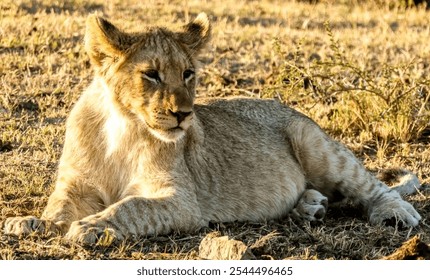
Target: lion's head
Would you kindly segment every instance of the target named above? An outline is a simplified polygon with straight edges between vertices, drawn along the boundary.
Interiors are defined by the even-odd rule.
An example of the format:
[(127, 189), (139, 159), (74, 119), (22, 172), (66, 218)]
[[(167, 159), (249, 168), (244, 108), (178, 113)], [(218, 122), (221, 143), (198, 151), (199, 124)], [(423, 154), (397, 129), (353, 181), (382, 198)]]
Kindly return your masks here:
[(92, 15), (88, 17), (85, 39), (85, 46), (97, 75), (101, 78), (106, 86), (106, 90), (119, 109), (125, 114), (140, 121), (156, 138), (168, 142), (176, 141), (183, 136), (192, 123), (196, 81), (196, 56), (209, 40), (210, 34), (210, 24), (207, 15), (203, 13), (198, 15), (196, 19), (185, 25), (178, 31), (174, 32), (160, 27), (154, 27), (140, 33), (126, 33), (121, 31), (106, 19)]

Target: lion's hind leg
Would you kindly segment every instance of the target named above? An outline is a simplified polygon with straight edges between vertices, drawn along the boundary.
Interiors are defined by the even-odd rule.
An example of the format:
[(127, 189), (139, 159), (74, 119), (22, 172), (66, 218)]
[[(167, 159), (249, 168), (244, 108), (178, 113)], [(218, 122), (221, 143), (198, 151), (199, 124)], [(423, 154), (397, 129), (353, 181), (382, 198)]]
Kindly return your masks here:
[(421, 188), (421, 184), (417, 176), (411, 172), (407, 170), (399, 168), (388, 169), (382, 170), (377, 174), (377, 178), (382, 181), (390, 185), (390, 188), (396, 191), (402, 196), (411, 195), (417, 193)]
[(304, 221), (314, 222), (315, 221), (321, 221), (325, 216), (327, 209), (328, 205), (328, 201), (327, 197), (326, 197), (316, 190), (312, 189), (307, 189), (300, 198), (294, 209), (291, 211), (291, 215), (294, 219)]
[(391, 189), (365, 169), (359, 160), (355, 157), (353, 153), (344, 146), (328, 137), (315, 123), (305, 119), (300, 125), (295, 124), (289, 126), (291, 146), (299, 163), (302, 167), (307, 180), (308, 184), (329, 198), (330, 202), (343, 198), (363, 206), (368, 215), (371, 224), (382, 224), (393, 219), (407, 227), (412, 227), (417, 225), (421, 217), (410, 203), (403, 200), (397, 190)]

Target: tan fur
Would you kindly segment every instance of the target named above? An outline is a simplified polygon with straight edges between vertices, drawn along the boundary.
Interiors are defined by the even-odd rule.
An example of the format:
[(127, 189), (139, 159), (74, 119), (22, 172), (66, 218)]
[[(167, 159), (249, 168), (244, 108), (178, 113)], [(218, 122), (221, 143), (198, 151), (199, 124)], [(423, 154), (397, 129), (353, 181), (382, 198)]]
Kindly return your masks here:
[[(31, 217), (19, 217), (6, 220), (5, 233), (21, 235), (44, 230), (61, 230), (70, 239), (92, 244), (102, 236), (108, 235), (120, 239), (137, 235), (167, 234), (173, 231), (192, 231), (208, 225), (209, 221), (260, 221), (282, 217), (292, 211), (294, 215), (309, 220), (318, 220), (324, 216), (328, 200), (332, 201), (339, 197), (346, 197), (364, 206), (371, 222), (375, 224), (394, 217), (408, 226), (417, 226), (420, 216), (411, 205), (365, 170), (360, 162), (345, 147), (331, 139), (309, 118), (275, 101), (240, 98), (195, 100), (195, 90), (197, 66), (196, 57), (210, 38), (210, 25), (206, 14), (200, 14), (197, 18), (177, 31), (154, 27), (137, 34), (124, 33), (104, 19), (93, 16), (88, 17), (85, 41), (85, 46), (95, 70), (94, 80), (75, 105), (67, 121), (66, 141), (60, 162), (56, 187), (41, 218)], [(307, 186), (315, 190), (305, 192)]]

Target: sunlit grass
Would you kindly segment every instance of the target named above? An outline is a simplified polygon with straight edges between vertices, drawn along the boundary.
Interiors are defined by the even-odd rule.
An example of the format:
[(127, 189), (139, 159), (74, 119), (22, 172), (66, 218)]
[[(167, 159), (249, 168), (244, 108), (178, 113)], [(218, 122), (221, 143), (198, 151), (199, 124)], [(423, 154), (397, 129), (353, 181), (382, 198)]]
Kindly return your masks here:
[[(220, 96), (243, 95), (259, 98), (275, 98), (305, 113), (321, 125), (330, 135), (343, 142), (371, 169), (401, 166), (416, 172), (424, 183), (430, 183), (430, 155), (429, 140), (430, 15), (424, 8), (407, 8), (398, 1), (320, 1), (315, 6), (303, 1), (241, 1), (233, 0), (209, 1), (187, 0), (188, 6), (182, 1), (86, 0), (52, 1), (48, 0), (2, 0), (0, 6), (0, 223), (7, 217), (19, 215), (40, 215), (53, 188), (65, 130), (65, 120), (73, 105), (91, 80), (92, 70), (82, 44), (86, 17), (91, 12), (103, 14), (125, 30), (135, 31), (149, 25), (177, 26), (185, 22), (185, 16), (194, 17), (198, 12), (205, 11), (213, 21), (213, 41), (201, 57), (202, 67), (199, 72), (198, 96)], [(300, 227), (287, 219), (266, 224), (239, 224), (217, 225), (215, 229), (241, 240), (251, 246), (266, 236), (265, 254), (274, 258), (297, 258), (304, 259), (327, 258), (343, 259), (352, 258), (375, 259), (387, 254), (400, 245), (409, 235), (389, 228), (369, 227), (364, 218), (347, 208), (342, 210), (330, 209), (325, 224), (319, 227)], [(193, 235), (146, 238), (114, 245), (107, 239), (102, 248), (84, 248), (59, 238), (33, 237), (23, 240), (0, 235), (0, 259), (33, 258), (97, 258), (182, 259), (197, 258), (196, 250), (205, 233), (214, 229), (207, 229)], [(428, 235), (429, 190), (408, 198), (425, 219), (411, 234), (421, 234), (425, 242), (430, 243)]]

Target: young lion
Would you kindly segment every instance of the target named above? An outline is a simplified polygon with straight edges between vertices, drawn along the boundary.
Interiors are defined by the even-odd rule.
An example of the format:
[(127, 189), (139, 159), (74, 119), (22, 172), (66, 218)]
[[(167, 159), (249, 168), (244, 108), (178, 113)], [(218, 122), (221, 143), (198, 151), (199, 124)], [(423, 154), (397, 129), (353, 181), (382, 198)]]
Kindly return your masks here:
[(173, 231), (192, 231), (208, 225), (209, 221), (259, 221), (281, 217), (291, 212), (294, 216), (308, 220), (319, 220), (324, 217), (328, 201), (341, 196), (356, 202), (364, 207), (372, 224), (378, 224), (393, 218), (407, 226), (416, 226), (421, 218), (414, 208), (396, 192), (370, 174), (348, 149), (328, 137), (316, 123), (300, 113), (273, 100), (240, 98), (195, 100), (196, 70), (196, 56), (209, 40), (211, 28), (206, 14), (200, 15), (177, 32), (157, 27), (150, 28), (141, 33), (133, 34), (122, 32), (105, 19), (91, 15), (87, 21), (85, 46), (95, 70), (94, 80), (75, 105), (67, 121), (67, 130), (63, 153), (60, 162), (56, 187), (41, 218), (31, 216), (11, 218), (5, 222), (5, 233), (21, 235), (48, 230), (56, 230), (66, 233), (66, 238), (87, 244), (95, 243), (100, 237), (114, 237), (118, 240), (139, 235), (167, 234)]

